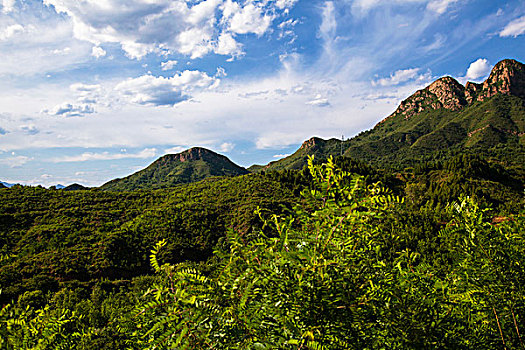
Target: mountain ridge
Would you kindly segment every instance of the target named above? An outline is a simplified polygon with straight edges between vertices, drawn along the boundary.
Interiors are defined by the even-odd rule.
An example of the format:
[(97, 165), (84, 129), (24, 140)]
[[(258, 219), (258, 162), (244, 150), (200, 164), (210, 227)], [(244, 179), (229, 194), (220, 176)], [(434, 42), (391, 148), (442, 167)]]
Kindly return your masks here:
[[(425, 160), (431, 161), (437, 158), (446, 158), (462, 152), (480, 152), (492, 156), (503, 158), (507, 161), (519, 165), (520, 159), (525, 163), (522, 137), (525, 132), (525, 65), (513, 59), (506, 59), (497, 63), (486, 80), (482, 83), (467, 82), (464, 86), (455, 79), (449, 76), (442, 77), (403, 100), (395, 111), (371, 128), (346, 141), (338, 140), (339, 146), (334, 145), (325, 152), (300, 152), (307, 141), (292, 155), (264, 166), (260, 166), (253, 171), (286, 169), (290, 163), (296, 168), (301, 164), (306, 164), (307, 155), (315, 155), (323, 159), (330, 155), (334, 156), (339, 154), (342, 146), (345, 156), (362, 160), (378, 167), (406, 167)], [(505, 148), (509, 152), (502, 152), (501, 147)]]

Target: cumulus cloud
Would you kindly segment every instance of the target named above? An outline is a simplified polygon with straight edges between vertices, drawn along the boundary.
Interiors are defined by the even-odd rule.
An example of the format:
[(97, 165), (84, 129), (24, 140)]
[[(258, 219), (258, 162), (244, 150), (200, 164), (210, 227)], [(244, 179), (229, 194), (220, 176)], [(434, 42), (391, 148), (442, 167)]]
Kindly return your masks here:
[(18, 24), (15, 24), (8, 26), (2, 30), (0, 30), (0, 41), (4, 41), (8, 39), (9, 39), (17, 34), (22, 33), (26, 30), (25, 29), (22, 25)]
[(505, 26), (505, 27), (499, 34), (500, 37), (510, 37), (508, 36), (516, 37), (520, 35), (525, 34), (525, 16), (523, 16), (519, 18), (512, 21)]
[(87, 114), (91, 114), (95, 111), (92, 105), (88, 104), (79, 104), (64, 103), (57, 105), (53, 108), (42, 111), (47, 114), (56, 116), (73, 117), (82, 117)]
[(100, 47), (96, 46), (95, 45), (92, 49), (91, 56), (95, 57), (96, 58), (104, 57), (106, 55), (106, 51)]
[(178, 63), (178, 61), (174, 60), (169, 60), (165, 62), (161, 62), (161, 69), (164, 71), (172, 70)]
[(207, 89), (213, 89), (220, 83), (220, 79), (208, 76), (205, 72), (187, 70), (167, 78), (161, 76), (157, 77), (150, 75), (146, 75), (133, 79), (129, 79), (118, 84), (115, 88), (124, 98), (133, 103), (141, 105), (160, 106), (172, 106), (176, 104), (189, 99), (192, 92)]
[(467, 71), (465, 78), (468, 79), (474, 80), (487, 76), (490, 72), (492, 68), (487, 59), (483, 59), (481, 58), (471, 63)]
[(79, 2), (75, 0), (44, 0), (44, 4), (51, 6), (72, 18), (75, 37), (99, 45), (103, 43), (118, 43), (129, 57), (139, 59), (149, 53), (166, 54), (172, 52), (178, 52), (194, 58), (202, 57), (211, 52), (223, 55), (239, 55), (240, 46), (234, 36), (242, 34), (255, 34), (260, 36), (268, 31), (277, 11), (286, 11), (297, 2), (293, 0), (286, 0), (254, 2), (252, 1), (240, 2), (229, 0), (204, 0), (196, 4), (185, 0), (162, 0), (152, 1), (130, 0), (109, 0), (102, 2), (92, 0)]
[(15, 7), (16, 0), (3, 0), (2, 3), (2, 12), (6, 14), (14, 11)]
[(155, 157), (157, 152), (156, 148), (147, 148), (137, 153), (114, 153), (104, 152), (98, 153), (86, 152), (76, 156), (68, 156), (57, 158), (51, 160), (56, 163), (69, 162), (76, 162), (95, 161), (108, 160), (131, 159), (145, 159)]
[(230, 19), (229, 28), (233, 33), (240, 34), (244, 34), (253, 33), (259, 35), (264, 34), (268, 29), (273, 19), (272, 15), (265, 14), (263, 8), (252, 3), (248, 3), (246, 6), (242, 7), (236, 3), (230, 1), (226, 3), (233, 4), (231, 9), (227, 10), (233, 14)]

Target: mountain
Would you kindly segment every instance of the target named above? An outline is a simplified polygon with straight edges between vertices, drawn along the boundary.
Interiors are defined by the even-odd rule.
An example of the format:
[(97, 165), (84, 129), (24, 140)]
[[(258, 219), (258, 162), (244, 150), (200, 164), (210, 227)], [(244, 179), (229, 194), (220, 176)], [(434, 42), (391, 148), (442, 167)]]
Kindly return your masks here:
[[(449, 158), (460, 153), (473, 153), (492, 157), (501, 162), (523, 168), (525, 161), (525, 82), (525, 65), (515, 60), (507, 59), (496, 64), (487, 80), (480, 84), (469, 82), (464, 86), (451, 77), (443, 77), (404, 100), (392, 114), (377, 124), (373, 129), (363, 132), (343, 144), (344, 155), (362, 160), (378, 167), (402, 168), (408, 166), (413, 166), (423, 161)], [(318, 149), (305, 147), (309, 140), (293, 155), (267, 165), (264, 170), (276, 170), (289, 167), (308, 154), (315, 154), (322, 158), (340, 153), (340, 149), (335, 146)], [(332, 140), (315, 139), (316, 144), (328, 143)]]
[(0, 181), (0, 184), (4, 186), (5, 187), (9, 188), (15, 185), (15, 184), (4, 182)]
[(1, 181), (0, 183), (0, 189), (7, 188), (7, 186), (5, 186)]
[(65, 191), (72, 191), (85, 190), (89, 190), (89, 187), (86, 187), (77, 183), (73, 183), (75, 184), (72, 184), (62, 188)]
[(340, 154), (342, 149), (341, 140), (333, 138), (328, 140), (325, 140), (318, 137), (313, 137), (304, 142), (296, 152), (289, 156), (280, 160), (274, 161), (266, 165), (254, 165), (247, 169), (252, 172), (258, 172), (268, 170), (298, 169), (302, 169), (307, 163), (308, 156), (313, 155), (317, 158), (326, 158), (326, 155), (331, 154)]
[(104, 184), (101, 188), (105, 190), (111, 190), (120, 191), (129, 190), (165, 188), (184, 183), (196, 182), (209, 177), (218, 176), (232, 176), (243, 175), (249, 173), (246, 169), (235, 164), (226, 157), (204, 148), (196, 147), (180, 153), (165, 155), (157, 160), (145, 169), (121, 179), (116, 179)]

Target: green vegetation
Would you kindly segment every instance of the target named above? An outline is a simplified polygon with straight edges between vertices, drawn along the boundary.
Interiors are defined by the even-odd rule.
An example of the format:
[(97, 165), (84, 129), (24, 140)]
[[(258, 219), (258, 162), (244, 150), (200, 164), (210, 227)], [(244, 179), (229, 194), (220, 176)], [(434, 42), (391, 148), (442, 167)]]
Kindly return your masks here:
[[(40, 273), (25, 281), (25, 291), (4, 301), (0, 314), (0, 347), (7, 349), (169, 349), (215, 348), (220, 349), (408, 349), (423, 348), (486, 349), (523, 347), (521, 336), (525, 306), (523, 255), (525, 251), (523, 201), (515, 212), (493, 222), (494, 211), (481, 208), (471, 196), (448, 206), (440, 202), (440, 196), (430, 197), (407, 180), (391, 178), (352, 160), (341, 159), (319, 166), (310, 161), (308, 169), (211, 180), (163, 191), (116, 193), (96, 191), (67, 192), (20, 187), (0, 192), (18, 220), (3, 218), (2, 227), (18, 233), (40, 229), (40, 235), (26, 237), (24, 246), (4, 236), (7, 246), (0, 261), (2, 276), (24, 257), (40, 255), (46, 248), (64, 246), (63, 253), (72, 250), (63, 266), (84, 267), (95, 261), (98, 270), (116, 273), (75, 280), (72, 274), (55, 279)], [(487, 165), (477, 158), (459, 157), (452, 162), (431, 164), (405, 173), (414, 176), (444, 176), (475, 181)], [(91, 263), (81, 256), (80, 237), (89, 238), (87, 225), (100, 235), (89, 245), (99, 253)], [(195, 260), (180, 255), (180, 249), (214, 241), (214, 255), (201, 252)], [(49, 226), (58, 215), (74, 227), (63, 232), (79, 232), (76, 239), (54, 239), (61, 230)], [(510, 189), (514, 184), (503, 169), (493, 168), (487, 175)], [(79, 217), (87, 219), (85, 227), (66, 210), (72, 200), (86, 203)], [(124, 280), (122, 270), (146, 257), (153, 271), (130, 274), (144, 265), (134, 265)], [(56, 266), (44, 266), (52, 260), (40, 260), (26, 264), (54, 274), (62, 272)], [(373, 180), (381, 176), (395, 188), (391, 190)], [(207, 222), (202, 209), (221, 214)], [(343, 171), (340, 166), (370, 173), (365, 176)], [(421, 200), (396, 195), (409, 189)], [(164, 223), (179, 212), (185, 213), (169, 227)], [(290, 194), (303, 188), (300, 201)], [(219, 228), (222, 238), (207, 236)], [(172, 233), (187, 225), (191, 226), (177, 235)], [(246, 211), (231, 211), (246, 205)], [(66, 256), (55, 249), (54, 256)], [(220, 229), (217, 220), (225, 225)]]
[[(162, 157), (145, 169), (124, 179), (116, 179), (95, 190), (73, 184), (62, 190), (16, 186), (0, 189), (0, 349), (463, 349), (525, 349), (525, 325), (525, 231), (524, 164), (525, 102), (519, 82), (507, 88), (509, 93), (494, 94), (480, 84), (466, 89), (448, 77), (432, 87), (449, 94), (443, 99), (425, 88), (404, 102), (402, 111), (349, 141), (309, 139), (291, 156), (264, 166), (250, 167), (252, 174), (216, 153), (200, 148)], [(517, 69), (511, 80), (523, 77), (525, 66), (513, 60), (498, 64), (488, 80), (499, 89), (504, 87), (505, 69)]]
[(192, 148), (181, 153), (166, 155), (160, 158), (145, 169), (131, 175), (125, 178), (113, 180), (103, 185), (102, 189), (114, 191), (130, 191), (142, 189), (156, 189), (172, 187), (179, 184), (195, 182), (211, 177), (218, 176), (237, 176), (247, 174), (247, 170), (233, 163), (226, 157), (203, 148)]

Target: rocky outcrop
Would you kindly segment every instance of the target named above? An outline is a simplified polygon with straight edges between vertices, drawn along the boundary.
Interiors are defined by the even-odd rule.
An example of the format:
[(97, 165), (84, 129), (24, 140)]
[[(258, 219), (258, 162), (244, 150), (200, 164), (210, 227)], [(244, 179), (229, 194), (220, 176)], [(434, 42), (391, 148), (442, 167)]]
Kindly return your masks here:
[(313, 137), (308, 140), (303, 142), (303, 143), (300, 148), (301, 149), (308, 150), (313, 149), (320, 146), (324, 145), (326, 142), (326, 141), (318, 137)]
[(515, 60), (508, 59), (500, 62), (494, 67), (488, 79), (483, 84), (482, 89), (477, 97), (477, 101), (482, 101), (499, 93), (504, 94), (517, 96), (525, 99), (525, 65)]
[(398, 116), (408, 119), (417, 114), (426, 110), (447, 109), (445, 110), (457, 111), (471, 104), (476, 101), (482, 101), (497, 94), (503, 94), (512, 95), (525, 98), (525, 65), (515, 60), (507, 59), (496, 64), (487, 80), (481, 84), (471, 82), (467, 82), (465, 86), (461, 85), (458, 81), (451, 77), (444, 77), (437, 80), (424, 89), (418, 91), (402, 102), (396, 111), (382, 121)]
[(193, 147), (181, 153), (174, 155), (176, 159), (180, 161), (180, 162), (193, 161), (200, 160), (209, 155), (221, 157), (221, 155), (217, 154), (214, 152), (210, 150), (204, 148), (198, 147)]

